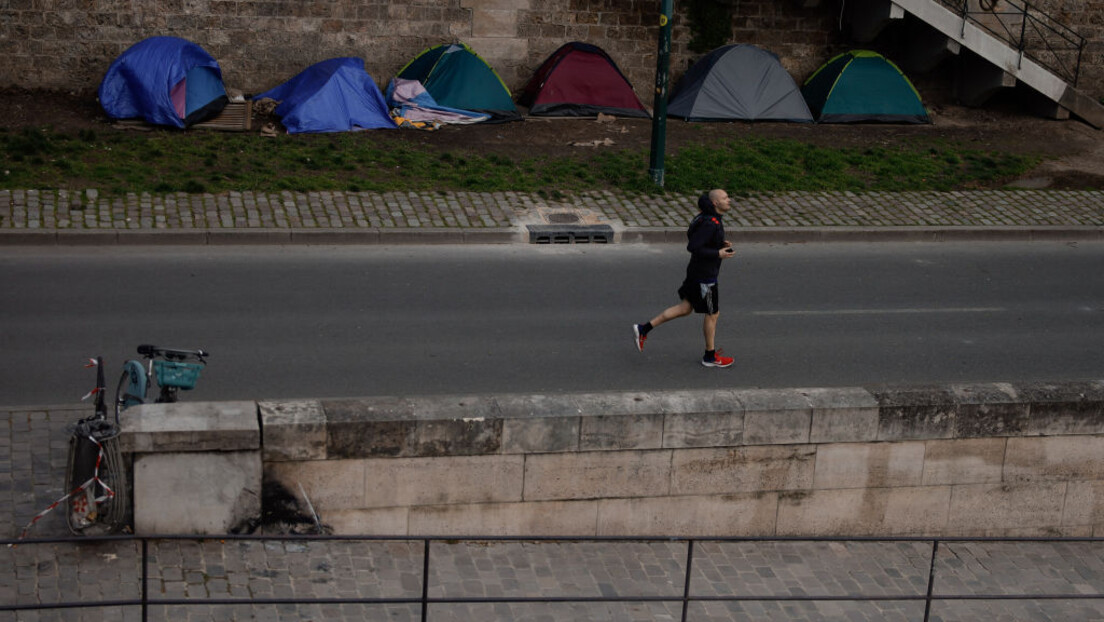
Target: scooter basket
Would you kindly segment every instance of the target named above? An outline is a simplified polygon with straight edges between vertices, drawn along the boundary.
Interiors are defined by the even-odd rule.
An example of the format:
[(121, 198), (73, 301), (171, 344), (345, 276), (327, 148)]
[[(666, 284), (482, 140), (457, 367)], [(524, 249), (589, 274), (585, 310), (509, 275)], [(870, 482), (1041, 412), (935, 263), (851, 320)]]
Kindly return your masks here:
[(154, 360), (154, 369), (158, 385), (165, 387), (175, 387), (186, 390), (193, 389), (199, 377), (200, 372), (205, 366), (201, 364), (169, 361)]

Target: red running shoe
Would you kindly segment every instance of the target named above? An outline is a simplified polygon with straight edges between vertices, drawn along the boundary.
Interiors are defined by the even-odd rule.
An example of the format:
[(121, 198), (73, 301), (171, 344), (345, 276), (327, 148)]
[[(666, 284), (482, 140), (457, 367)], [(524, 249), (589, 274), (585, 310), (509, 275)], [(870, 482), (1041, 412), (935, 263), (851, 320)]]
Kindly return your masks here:
[(634, 341), (638, 350), (642, 352), (647, 337), (641, 333), (640, 326), (641, 325), (635, 324), (633, 325), (634, 335)]
[(722, 356), (723, 351), (719, 349), (715, 351), (715, 352), (712, 358), (704, 357), (701, 362), (704, 367), (713, 367), (726, 368), (734, 364), (734, 358)]

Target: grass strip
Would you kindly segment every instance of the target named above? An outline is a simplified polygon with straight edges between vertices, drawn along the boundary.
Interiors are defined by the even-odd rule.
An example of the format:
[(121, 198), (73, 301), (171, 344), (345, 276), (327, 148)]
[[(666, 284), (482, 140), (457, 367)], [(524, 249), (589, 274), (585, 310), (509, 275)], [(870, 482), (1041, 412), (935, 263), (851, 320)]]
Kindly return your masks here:
[[(617, 190), (648, 193), (660, 192), (649, 179), (647, 151), (588, 152), (574, 157), (528, 157), (513, 159), (493, 153), (450, 151), (398, 141), (380, 143), (367, 132), (266, 138), (253, 134), (155, 131), (146, 133), (84, 130), (72, 133), (28, 128), (0, 131), (0, 189), (97, 189), (108, 196), (129, 193), (218, 193), (226, 191), (407, 191), (446, 190), (487, 192), (514, 191), (559, 195), (588, 190)], [(899, 147), (833, 148), (815, 146), (793, 140), (751, 137), (682, 147), (665, 155), (666, 191), (695, 192), (718, 185), (736, 194), (790, 191), (936, 191), (998, 187), (1038, 165), (1039, 157), (969, 149), (958, 145), (926, 141)]]

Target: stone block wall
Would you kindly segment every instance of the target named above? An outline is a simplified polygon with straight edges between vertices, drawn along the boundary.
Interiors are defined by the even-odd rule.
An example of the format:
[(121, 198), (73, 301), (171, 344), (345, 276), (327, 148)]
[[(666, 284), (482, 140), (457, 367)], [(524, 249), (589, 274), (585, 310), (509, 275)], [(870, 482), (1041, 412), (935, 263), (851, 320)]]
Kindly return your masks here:
[[(596, 44), (608, 51), (633, 84), (645, 105), (651, 105), (658, 31), (658, 3), (650, 0), (337, 0), (322, 2), (285, 0), (9, 0), (0, 4), (0, 87), (43, 88), (87, 92), (95, 89), (111, 61), (130, 45), (152, 35), (172, 35), (196, 41), (221, 62), (227, 86), (252, 94), (279, 84), (312, 63), (336, 56), (364, 57), (369, 72), (382, 87), (414, 55), (429, 46), (461, 39), (490, 61), (511, 89), (518, 90), (547, 55), (567, 41), (580, 40)], [(837, 29), (838, 8), (834, 2), (808, 8), (789, 0), (746, 0), (735, 4), (732, 41), (758, 45), (779, 54), (784, 67), (800, 80), (835, 53), (849, 46)], [(1085, 57), (1082, 84), (1089, 93), (1104, 94), (1104, 1), (1049, 0), (1047, 5), (1077, 27), (1091, 42)], [(671, 77), (677, 80), (696, 56), (685, 47), (690, 38), (688, 27), (676, 6)]]
[(1104, 2), (1060, 0), (1036, 0), (1030, 4), (1044, 14), (1051, 16), (1057, 23), (1070, 28), (1086, 40), (1086, 45), (1080, 61), (1081, 67), (1078, 88), (1097, 98), (1104, 98)]
[(921, 535), (926, 536), (1101, 536), (1104, 528), (1104, 381), (1090, 383), (958, 385), (918, 388), (748, 390), (635, 393), (388, 398), (259, 404), (265, 477), (293, 491), (302, 485), (322, 519), (341, 533), (394, 535), (727, 536)]
[(120, 446), (132, 466), (133, 529), (136, 534), (226, 534), (255, 522), (261, 511), (262, 462), (260, 449), (261, 437), (256, 405), (252, 402), (201, 402), (189, 404), (145, 404), (126, 410), (120, 417), (121, 429)]

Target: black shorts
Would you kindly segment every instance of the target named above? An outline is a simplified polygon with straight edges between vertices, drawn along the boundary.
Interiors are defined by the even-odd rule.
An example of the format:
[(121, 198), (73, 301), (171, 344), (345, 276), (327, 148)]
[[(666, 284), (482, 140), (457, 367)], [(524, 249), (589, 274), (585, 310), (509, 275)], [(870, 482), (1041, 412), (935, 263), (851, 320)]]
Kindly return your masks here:
[(678, 290), (679, 299), (688, 301), (695, 312), (705, 314), (715, 314), (719, 312), (719, 292), (717, 283), (702, 283), (686, 280)]

